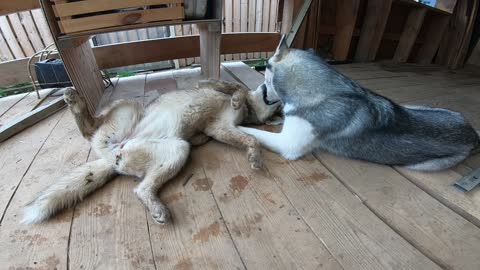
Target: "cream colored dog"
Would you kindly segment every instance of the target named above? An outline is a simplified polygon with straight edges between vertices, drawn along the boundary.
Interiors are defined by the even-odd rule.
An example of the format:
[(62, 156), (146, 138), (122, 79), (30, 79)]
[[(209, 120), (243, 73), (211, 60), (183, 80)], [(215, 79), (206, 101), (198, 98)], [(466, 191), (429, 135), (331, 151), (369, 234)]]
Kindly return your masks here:
[(144, 109), (139, 103), (129, 100), (121, 100), (114, 103), (95, 119), (88, 114), (85, 102), (72, 88), (65, 90), (64, 98), (77, 123), (83, 136), (91, 141), (92, 147), (100, 159), (86, 163), (57, 181), (37, 196), (25, 209), (24, 223), (36, 223), (44, 221), (62, 209), (73, 206), (80, 200), (118, 175), (129, 175), (143, 179), (134, 191), (150, 212), (156, 223), (164, 224), (169, 221), (170, 215), (168, 210), (158, 197), (157, 193), (164, 183), (176, 175), (184, 165), (190, 152), (190, 145), (198, 145), (206, 142), (209, 137), (228, 144), (246, 149), (248, 161), (253, 169), (261, 168), (261, 157), (260, 146), (255, 138), (240, 131), (236, 126), (242, 123), (263, 123), (278, 110), (279, 104), (266, 104), (264, 100), (264, 87), (260, 86), (256, 91), (251, 91), (239, 84), (211, 80), (200, 82), (196, 90), (175, 91), (163, 95)]

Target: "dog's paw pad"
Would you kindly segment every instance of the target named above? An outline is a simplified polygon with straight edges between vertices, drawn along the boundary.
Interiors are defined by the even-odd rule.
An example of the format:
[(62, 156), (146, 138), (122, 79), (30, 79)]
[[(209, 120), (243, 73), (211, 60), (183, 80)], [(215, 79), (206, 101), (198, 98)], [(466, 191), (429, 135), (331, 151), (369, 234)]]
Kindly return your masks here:
[(170, 213), (168, 209), (167, 208), (163, 208), (163, 209), (151, 213), (151, 215), (154, 221), (159, 224), (162, 225), (168, 224), (170, 221)]
[(243, 104), (242, 103), (240, 98), (235, 96), (234, 95), (231, 99), (231, 105), (235, 110), (239, 110)]

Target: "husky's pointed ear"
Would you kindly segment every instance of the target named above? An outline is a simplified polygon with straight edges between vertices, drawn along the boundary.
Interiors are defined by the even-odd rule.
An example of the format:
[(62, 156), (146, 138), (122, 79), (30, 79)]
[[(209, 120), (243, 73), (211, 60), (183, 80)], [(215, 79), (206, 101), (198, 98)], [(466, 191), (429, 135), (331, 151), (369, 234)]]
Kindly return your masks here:
[(289, 48), (287, 44), (287, 36), (285, 35), (283, 35), (277, 48), (275, 53), (273, 57), (273, 60), (278, 62), (279, 61), (286, 56), (289, 52)]

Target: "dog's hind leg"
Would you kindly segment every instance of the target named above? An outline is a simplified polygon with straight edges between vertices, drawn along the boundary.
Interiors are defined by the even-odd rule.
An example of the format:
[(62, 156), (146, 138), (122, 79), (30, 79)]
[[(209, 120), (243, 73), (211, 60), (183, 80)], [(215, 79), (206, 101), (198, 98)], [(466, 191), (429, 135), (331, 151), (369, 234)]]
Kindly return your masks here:
[(92, 137), (101, 121), (102, 120), (92, 117), (88, 111), (86, 102), (84, 98), (79, 95), (73, 88), (70, 87), (65, 89), (63, 96), (65, 102), (73, 115), (77, 125), (83, 137), (89, 140)]
[(140, 142), (136, 143), (134, 142), (127, 144), (124, 148), (119, 151), (115, 168), (119, 173), (130, 175), (134, 175), (143, 179), (134, 191), (138, 197), (145, 205), (150, 212), (153, 219), (160, 224), (165, 224), (169, 222), (170, 214), (166, 206), (160, 200), (157, 193), (165, 183), (179, 173), (187, 160), (190, 150), (190, 144), (184, 140), (173, 138), (152, 141)]
[(406, 169), (418, 171), (436, 171), (443, 170), (447, 169), (456, 165), (465, 159), (468, 155), (468, 153), (460, 154), (448, 157), (429, 160), (427, 161), (415, 164), (404, 166)]

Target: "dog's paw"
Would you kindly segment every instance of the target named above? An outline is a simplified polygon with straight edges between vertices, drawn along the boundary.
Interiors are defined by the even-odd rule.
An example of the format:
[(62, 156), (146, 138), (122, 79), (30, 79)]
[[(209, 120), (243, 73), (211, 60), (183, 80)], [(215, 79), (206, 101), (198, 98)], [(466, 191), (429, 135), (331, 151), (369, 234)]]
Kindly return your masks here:
[(161, 225), (165, 225), (169, 223), (171, 218), (170, 211), (165, 207), (160, 207), (151, 212), (151, 215), (154, 221), (159, 224)]
[(74, 88), (69, 87), (65, 89), (63, 96), (65, 103), (69, 106), (73, 105), (74, 104), (78, 101), (78, 95)]
[(258, 170), (262, 168), (262, 157), (260, 151), (259, 151), (255, 149), (248, 152), (247, 156), (248, 161), (250, 164), (251, 169)]
[(232, 95), (231, 102), (231, 106), (232, 106), (234, 110), (239, 110), (241, 108), (243, 104), (242, 99), (238, 96), (234, 95), (233, 97)]

